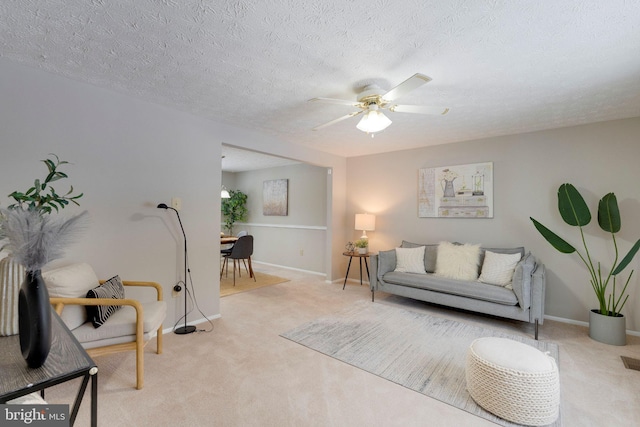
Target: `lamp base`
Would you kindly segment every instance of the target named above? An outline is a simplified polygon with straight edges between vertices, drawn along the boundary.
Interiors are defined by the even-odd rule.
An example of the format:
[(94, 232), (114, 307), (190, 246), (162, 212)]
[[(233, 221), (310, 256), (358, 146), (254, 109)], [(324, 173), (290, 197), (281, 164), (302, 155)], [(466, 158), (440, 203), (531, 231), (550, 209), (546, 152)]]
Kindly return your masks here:
[(180, 335), (193, 333), (194, 332), (196, 331), (196, 326), (184, 326), (178, 328), (173, 332), (176, 334), (180, 334)]

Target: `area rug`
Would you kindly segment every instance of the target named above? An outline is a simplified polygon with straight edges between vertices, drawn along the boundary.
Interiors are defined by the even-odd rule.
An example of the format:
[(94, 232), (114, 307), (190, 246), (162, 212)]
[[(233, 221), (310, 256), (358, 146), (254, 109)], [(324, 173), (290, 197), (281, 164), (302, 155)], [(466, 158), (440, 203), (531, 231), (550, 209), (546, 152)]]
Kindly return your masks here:
[(289, 279), (284, 278), (254, 271), (256, 282), (243, 270), (241, 278), (236, 273), (236, 282), (234, 287), (233, 280), (232, 271), (226, 278), (224, 274), (220, 281), (220, 296), (222, 297), (239, 293), (263, 287), (277, 284), (289, 281)]
[[(551, 343), (511, 335), (487, 328), (476, 326), (383, 304), (362, 301), (341, 312), (314, 320), (282, 334), (283, 337), (398, 384), (503, 426), (518, 426), (488, 412), (475, 403), (466, 390), (465, 363), (467, 349), (475, 338), (491, 336), (508, 338), (528, 344), (550, 354), (558, 361), (558, 345)], [(562, 426), (559, 418), (549, 426), (557, 427)]]

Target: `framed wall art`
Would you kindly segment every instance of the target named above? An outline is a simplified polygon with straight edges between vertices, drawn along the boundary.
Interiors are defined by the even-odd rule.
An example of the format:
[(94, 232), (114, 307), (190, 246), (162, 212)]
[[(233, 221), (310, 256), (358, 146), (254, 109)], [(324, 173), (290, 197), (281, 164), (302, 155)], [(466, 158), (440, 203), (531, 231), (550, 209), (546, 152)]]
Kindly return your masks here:
[(418, 195), (418, 217), (454, 218), (493, 218), (493, 162), (426, 168), (421, 168), (419, 172)]
[(288, 216), (288, 179), (279, 179), (275, 180), (263, 181), (263, 215), (268, 216)]

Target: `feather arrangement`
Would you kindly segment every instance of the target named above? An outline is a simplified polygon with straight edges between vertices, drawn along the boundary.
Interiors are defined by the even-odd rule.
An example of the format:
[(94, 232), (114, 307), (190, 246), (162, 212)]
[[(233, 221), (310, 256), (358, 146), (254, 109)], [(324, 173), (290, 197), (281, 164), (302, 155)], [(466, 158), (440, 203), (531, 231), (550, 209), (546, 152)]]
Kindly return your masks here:
[(1, 247), (12, 253), (16, 260), (25, 267), (27, 271), (35, 271), (40, 269), (49, 262), (62, 257), (66, 246), (74, 241), (79, 232), (83, 230), (87, 224), (88, 215), (86, 211), (68, 218), (59, 217), (48, 215), (40, 215), (37, 211), (17, 208), (19, 209), (1, 209), (0, 240), (8, 241)]

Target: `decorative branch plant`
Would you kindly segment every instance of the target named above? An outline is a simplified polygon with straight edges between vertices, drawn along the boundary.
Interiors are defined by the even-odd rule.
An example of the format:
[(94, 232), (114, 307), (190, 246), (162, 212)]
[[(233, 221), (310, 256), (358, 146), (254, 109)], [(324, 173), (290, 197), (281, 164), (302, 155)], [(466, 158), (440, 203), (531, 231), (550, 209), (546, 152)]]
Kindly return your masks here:
[(73, 187), (64, 195), (59, 195), (50, 183), (69, 177), (65, 173), (58, 170), (60, 166), (69, 163), (61, 160), (53, 153), (51, 158), (43, 160), (48, 169), (48, 173), (44, 180), (35, 179), (34, 185), (25, 192), (15, 191), (8, 195), (16, 202), (0, 210), (0, 241), (7, 240), (0, 250), (6, 249), (11, 252), (17, 261), (25, 267), (27, 271), (33, 271), (41, 269), (46, 263), (63, 255), (63, 249), (74, 237), (76, 232), (82, 226), (86, 211), (69, 218), (55, 218), (49, 215), (55, 210), (57, 212), (72, 203), (79, 205), (77, 201), (84, 194), (73, 195)]
[(368, 246), (368, 239), (359, 239), (354, 242), (355, 247), (360, 248), (367, 248)]
[[(13, 198), (16, 203), (9, 205), (8, 209), (25, 208), (32, 211), (36, 211), (41, 214), (47, 213), (51, 213), (53, 208), (57, 211), (64, 208), (71, 202), (78, 206), (77, 200), (83, 196), (83, 193), (73, 196), (73, 186), (71, 186), (69, 191), (63, 196), (58, 195), (53, 187), (49, 184), (61, 179), (68, 178), (67, 174), (58, 170), (59, 166), (69, 163), (66, 161), (62, 161), (54, 154), (50, 154), (55, 158), (55, 162), (51, 159), (42, 160), (46, 165), (48, 169), (48, 174), (42, 182), (38, 179), (34, 180), (34, 185), (25, 192), (14, 191), (8, 196)], [(49, 191), (47, 195), (47, 188)]]
[[(608, 273), (602, 271), (600, 262), (595, 266), (589, 251), (582, 228), (591, 222), (591, 213), (582, 196), (572, 184), (566, 183), (560, 186), (558, 192), (558, 209), (565, 223), (579, 228), (584, 250), (584, 254), (533, 218), (530, 218), (536, 228), (553, 247), (562, 253), (570, 254), (576, 252), (589, 271), (591, 284), (599, 303), (599, 313), (608, 316), (621, 316), (620, 312), (629, 298), (626, 290), (634, 271), (632, 270), (627, 279), (621, 292), (616, 297), (616, 276), (626, 268), (640, 248), (640, 240), (637, 241), (622, 260), (618, 263), (619, 257), (618, 246), (615, 235), (621, 228), (621, 219), (616, 197), (614, 193), (608, 193), (598, 203), (598, 224), (603, 231), (610, 233), (615, 252), (614, 262)], [(612, 293), (607, 293), (608, 284), (612, 284)]]
[(225, 227), (230, 235), (232, 234), (233, 226), (237, 221), (245, 221), (248, 213), (248, 211), (246, 207), (247, 195), (238, 190), (229, 190), (230, 198), (222, 199), (221, 207), (221, 211), (225, 219)]

